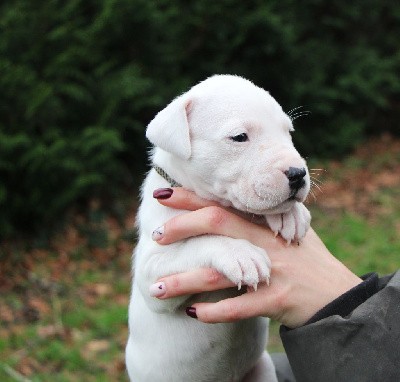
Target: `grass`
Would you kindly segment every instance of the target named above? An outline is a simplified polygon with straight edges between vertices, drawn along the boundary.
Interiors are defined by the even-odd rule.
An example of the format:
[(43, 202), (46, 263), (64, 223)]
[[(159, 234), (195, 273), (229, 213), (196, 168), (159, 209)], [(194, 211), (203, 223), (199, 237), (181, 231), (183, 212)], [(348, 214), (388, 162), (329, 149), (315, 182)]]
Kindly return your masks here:
[(366, 221), (358, 216), (346, 214), (335, 219), (331, 220), (331, 226), (326, 222), (321, 223), (318, 227), (318, 231), (329, 249), (352, 270), (359, 275), (374, 271), (383, 274), (395, 271), (399, 266), (399, 260), (400, 246), (398, 238), (398, 226), (388, 224), (392, 217), (382, 217), (372, 223)]
[[(76, 232), (68, 232), (65, 240), (49, 249), (21, 253), (8, 272), (11, 281), (0, 291), (0, 381), (5, 382), (23, 381), (27, 382), (114, 381), (127, 381), (124, 364), (124, 349), (127, 336), (127, 309), (130, 287), (130, 258), (133, 245), (131, 232), (126, 228), (120, 232), (112, 232), (107, 239), (105, 248), (93, 248), (90, 244), (94, 241), (82, 237)], [(400, 239), (400, 178), (398, 170), (392, 175), (396, 178), (374, 186), (371, 175), (383, 173), (388, 167), (393, 174), (393, 163), (387, 153), (384, 160), (371, 161), (369, 177), (361, 176), (365, 171), (366, 162), (364, 158), (351, 158), (333, 168), (324, 175), (327, 192), (316, 196), (318, 201), (309, 204), (313, 217), (313, 226), (333, 253), (351, 269), (359, 275), (374, 271), (384, 275), (399, 269)], [(279, 323), (272, 322), (269, 350), (282, 351), (282, 345), (278, 335)], [(133, 220), (131, 215), (127, 227), (131, 228)], [(113, 231), (115, 225), (108, 224), (109, 230)], [(328, 183), (333, 179), (334, 187)]]
[(79, 260), (67, 261), (60, 274), (54, 269), (59, 266), (57, 254), (49, 254), (46, 263), (35, 267), (28, 280), (20, 284), (17, 289), (0, 298), (0, 318), (3, 322), (0, 331), (0, 381), (10, 382), (15, 381), (59, 382), (68, 381), (126, 381), (124, 362), (124, 350), (127, 333), (127, 308), (130, 285), (130, 249), (121, 253), (118, 259), (109, 258), (107, 263), (99, 265), (94, 257), (88, 261), (92, 254), (88, 248), (84, 257)]

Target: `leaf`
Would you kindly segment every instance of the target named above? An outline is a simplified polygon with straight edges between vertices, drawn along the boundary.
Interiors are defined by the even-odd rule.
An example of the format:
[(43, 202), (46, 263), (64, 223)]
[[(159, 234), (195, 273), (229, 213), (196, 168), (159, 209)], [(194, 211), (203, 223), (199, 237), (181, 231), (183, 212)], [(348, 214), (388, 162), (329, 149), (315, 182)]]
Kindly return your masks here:
[(92, 340), (85, 345), (83, 350), (84, 354), (85, 355), (89, 355), (89, 357), (94, 355), (98, 353), (104, 352), (110, 349), (111, 346), (110, 341), (106, 340)]

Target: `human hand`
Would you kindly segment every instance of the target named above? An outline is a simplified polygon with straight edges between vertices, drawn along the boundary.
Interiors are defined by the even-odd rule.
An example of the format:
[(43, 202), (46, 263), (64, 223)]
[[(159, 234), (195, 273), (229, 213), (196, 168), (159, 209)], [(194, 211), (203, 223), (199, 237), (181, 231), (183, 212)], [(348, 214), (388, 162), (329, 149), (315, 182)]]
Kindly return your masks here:
[[(301, 326), (323, 307), (362, 281), (330, 253), (314, 231), (310, 228), (300, 245), (287, 246), (281, 238), (275, 236), (267, 227), (255, 224), (237, 215), (231, 210), (225, 209), (212, 202), (199, 198), (193, 193), (180, 188), (174, 188), (173, 192), (156, 190), (154, 194), (161, 204), (178, 209), (184, 209), (192, 211), (169, 220), (162, 229), (163, 233), (155, 237), (159, 244), (164, 245), (197, 235), (214, 234), (244, 239), (266, 250), (272, 262), (270, 285), (260, 284), (258, 290), (214, 303), (195, 303), (187, 312), (201, 321), (210, 323), (221, 322), (230, 322), (256, 316), (268, 316), (291, 328)], [(230, 281), (213, 269), (201, 268), (194, 270), (162, 278), (153, 286), (159, 290), (154, 295), (161, 299), (227, 288), (234, 286)]]

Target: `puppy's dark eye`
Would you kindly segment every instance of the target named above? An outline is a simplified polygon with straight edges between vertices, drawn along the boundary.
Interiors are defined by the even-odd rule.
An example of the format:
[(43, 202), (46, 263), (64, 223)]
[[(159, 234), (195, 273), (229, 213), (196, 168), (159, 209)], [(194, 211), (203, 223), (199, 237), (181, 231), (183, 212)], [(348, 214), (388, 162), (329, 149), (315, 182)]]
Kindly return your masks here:
[(245, 133), (244, 133), (231, 137), (231, 141), (232, 140), (236, 142), (243, 142), (248, 141), (248, 135)]

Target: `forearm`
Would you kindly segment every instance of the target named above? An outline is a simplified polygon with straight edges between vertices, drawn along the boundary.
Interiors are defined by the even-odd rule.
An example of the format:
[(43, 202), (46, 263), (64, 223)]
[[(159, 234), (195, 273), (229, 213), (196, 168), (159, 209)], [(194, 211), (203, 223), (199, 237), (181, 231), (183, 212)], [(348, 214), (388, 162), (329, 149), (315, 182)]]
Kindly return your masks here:
[[(358, 381), (389, 381), (400, 380), (400, 355), (399, 351), (400, 335), (400, 270), (389, 279), (372, 280), (366, 283), (364, 293), (362, 285), (358, 286), (358, 294), (351, 291), (338, 298), (339, 303), (333, 302), (319, 312), (305, 325), (293, 330), (282, 327), (281, 332), (282, 340), (297, 381)], [(352, 304), (356, 307), (350, 312), (345, 311), (351, 308)], [(369, 293), (373, 295), (368, 298)], [(331, 311), (332, 315), (327, 316)]]

